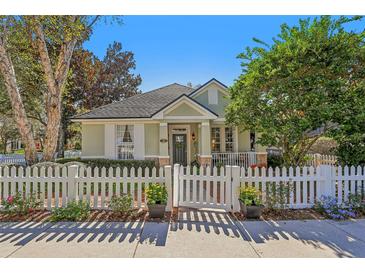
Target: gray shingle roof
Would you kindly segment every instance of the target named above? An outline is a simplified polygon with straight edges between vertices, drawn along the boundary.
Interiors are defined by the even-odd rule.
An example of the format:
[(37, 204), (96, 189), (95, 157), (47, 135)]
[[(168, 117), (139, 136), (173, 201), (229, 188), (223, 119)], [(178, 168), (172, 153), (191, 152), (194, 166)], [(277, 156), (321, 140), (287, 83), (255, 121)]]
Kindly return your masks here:
[(99, 107), (90, 111), (73, 117), (75, 119), (102, 119), (125, 118), (149, 118), (158, 111), (181, 96), (190, 94), (193, 90), (192, 88), (175, 83), (164, 87), (130, 97), (122, 101), (113, 103)]

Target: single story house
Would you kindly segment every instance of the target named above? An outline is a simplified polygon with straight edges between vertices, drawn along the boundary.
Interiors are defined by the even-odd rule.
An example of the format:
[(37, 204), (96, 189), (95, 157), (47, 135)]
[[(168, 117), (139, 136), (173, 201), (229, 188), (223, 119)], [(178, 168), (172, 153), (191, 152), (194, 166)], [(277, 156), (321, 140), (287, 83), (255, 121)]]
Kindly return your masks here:
[(147, 92), (136, 95), (119, 102), (112, 103), (73, 117), (73, 121), (82, 123), (82, 158), (132, 159), (153, 159), (161, 166), (169, 164), (179, 163), (186, 165), (196, 160), (203, 165), (229, 164), (247, 166), (254, 164), (266, 165), (267, 161), (266, 148), (255, 144), (255, 133), (241, 130), (237, 127), (231, 127), (225, 124), (225, 108), (229, 102), (227, 87), (214, 78), (197, 88), (193, 88), (175, 83)]

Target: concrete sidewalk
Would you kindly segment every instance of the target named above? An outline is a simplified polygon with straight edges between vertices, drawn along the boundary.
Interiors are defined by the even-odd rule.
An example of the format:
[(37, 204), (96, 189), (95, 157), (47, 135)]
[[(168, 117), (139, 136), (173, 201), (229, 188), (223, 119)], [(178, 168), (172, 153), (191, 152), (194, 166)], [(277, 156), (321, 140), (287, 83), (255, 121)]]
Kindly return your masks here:
[(188, 210), (180, 213), (177, 223), (144, 223), (140, 222), (126, 223), (101, 222), (85, 223), (0, 223), (0, 257), (248, 257), (365, 257), (365, 220), (338, 222), (326, 220), (265, 222), (261, 221), (250, 221), (240, 222), (232, 219), (230, 215), (222, 212)]

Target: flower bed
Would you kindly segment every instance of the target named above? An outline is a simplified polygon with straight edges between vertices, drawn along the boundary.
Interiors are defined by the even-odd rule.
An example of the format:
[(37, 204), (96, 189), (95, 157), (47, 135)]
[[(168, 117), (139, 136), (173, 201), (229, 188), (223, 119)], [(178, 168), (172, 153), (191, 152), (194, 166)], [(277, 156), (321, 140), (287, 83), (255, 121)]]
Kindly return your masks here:
[[(147, 210), (138, 210), (136, 209), (127, 214), (121, 213), (117, 213), (110, 210), (91, 210), (89, 216), (82, 222), (138, 222), (142, 221), (153, 222), (168, 222), (171, 220), (172, 216), (170, 212), (166, 212), (164, 218), (161, 219), (157, 218), (149, 218)], [(40, 222), (51, 222), (51, 212), (46, 210), (36, 210), (30, 213), (21, 215), (17, 214), (12, 214), (0, 212), (0, 222), (21, 222), (25, 221)]]
[[(271, 209), (267, 208), (263, 210), (262, 215), (260, 219), (252, 219), (255, 220), (268, 221), (273, 220), (271, 221), (290, 220), (301, 220), (320, 219), (324, 219), (324, 216), (312, 209)], [(240, 213), (234, 213), (234, 217), (237, 219), (242, 221), (246, 219), (244, 215)]]

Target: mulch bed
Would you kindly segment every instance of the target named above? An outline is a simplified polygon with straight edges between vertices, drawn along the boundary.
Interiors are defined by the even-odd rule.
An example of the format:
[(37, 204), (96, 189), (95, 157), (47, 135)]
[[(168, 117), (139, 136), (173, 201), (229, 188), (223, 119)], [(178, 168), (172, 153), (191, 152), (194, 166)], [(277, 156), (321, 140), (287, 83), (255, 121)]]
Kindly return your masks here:
[(239, 220), (263, 220), (268, 221), (273, 220), (271, 221), (288, 220), (311, 220), (316, 219), (318, 220), (325, 219), (325, 217), (316, 211), (312, 209), (275, 209), (277, 210), (269, 209), (264, 209), (262, 215), (260, 219), (248, 219), (241, 213), (234, 213), (234, 217)]
[[(170, 220), (177, 219), (177, 213), (166, 212), (164, 218), (149, 218), (147, 210), (133, 210), (130, 214), (126, 214), (116, 213), (109, 210), (92, 210), (90, 216), (83, 222), (137, 222), (141, 221), (152, 222), (170, 222)], [(0, 212), (0, 222), (21, 222), (25, 221), (40, 222), (45, 222), (49, 221), (52, 212), (45, 210), (37, 210), (30, 213), (24, 215), (12, 214), (7, 214)]]
[(1, 212), (0, 213), (0, 222), (21, 222), (26, 221), (39, 222), (43, 222), (48, 221), (51, 215), (50, 211), (44, 210), (36, 210), (34, 211), (24, 215), (16, 214), (8, 214)]

